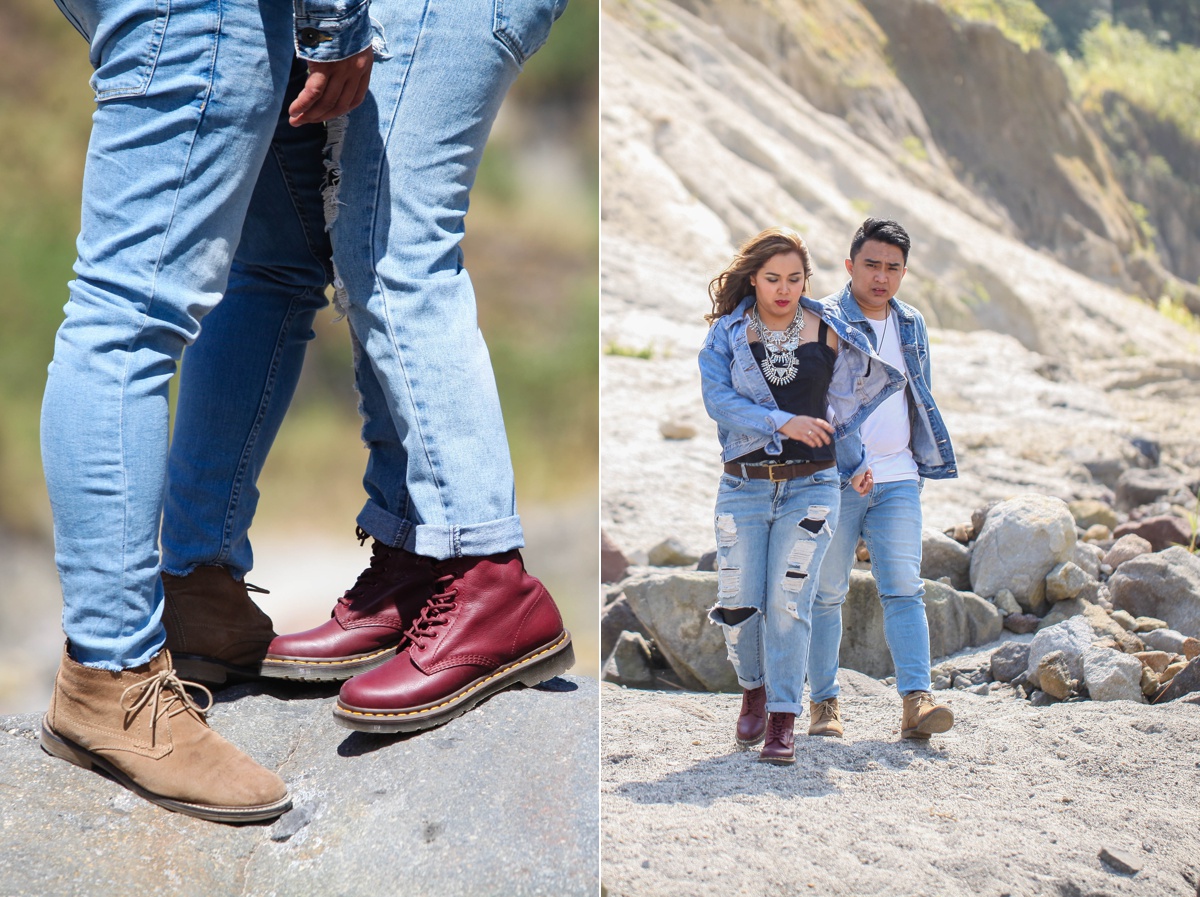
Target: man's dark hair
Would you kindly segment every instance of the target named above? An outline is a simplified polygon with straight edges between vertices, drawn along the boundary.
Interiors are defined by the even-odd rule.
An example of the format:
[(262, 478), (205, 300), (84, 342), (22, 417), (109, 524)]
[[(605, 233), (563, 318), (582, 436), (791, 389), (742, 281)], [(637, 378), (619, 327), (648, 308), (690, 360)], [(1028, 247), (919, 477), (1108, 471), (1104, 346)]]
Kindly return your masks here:
[(873, 240), (896, 246), (902, 251), (906, 266), (911, 243), (909, 236), (904, 227), (894, 220), (888, 219), (867, 218), (857, 231), (851, 243), (850, 254), (851, 260), (855, 260), (863, 244), (868, 241)]

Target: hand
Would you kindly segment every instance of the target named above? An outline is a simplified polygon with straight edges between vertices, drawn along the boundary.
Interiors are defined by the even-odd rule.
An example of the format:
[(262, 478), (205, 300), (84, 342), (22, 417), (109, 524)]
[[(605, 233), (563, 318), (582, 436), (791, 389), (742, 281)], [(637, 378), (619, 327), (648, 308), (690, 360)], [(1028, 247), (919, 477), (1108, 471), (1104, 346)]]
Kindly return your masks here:
[(288, 109), (289, 123), (293, 126), (327, 121), (347, 113), (359, 105), (365, 97), (368, 87), (373, 58), (373, 49), (369, 47), (354, 56), (333, 62), (308, 62), (309, 73), (304, 87)]
[(868, 467), (864, 472), (851, 478), (851, 485), (859, 495), (866, 495), (871, 489), (874, 483), (872, 470)]
[(825, 420), (801, 415), (796, 415), (780, 428), (780, 432), (787, 437), (813, 447), (825, 446), (830, 444), (834, 430), (833, 426)]

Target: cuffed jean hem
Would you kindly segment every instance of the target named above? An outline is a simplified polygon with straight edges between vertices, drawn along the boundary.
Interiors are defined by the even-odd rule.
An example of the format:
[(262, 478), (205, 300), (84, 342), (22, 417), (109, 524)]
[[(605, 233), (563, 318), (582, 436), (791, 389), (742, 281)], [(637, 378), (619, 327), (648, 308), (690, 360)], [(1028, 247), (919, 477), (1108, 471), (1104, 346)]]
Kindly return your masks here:
[(98, 655), (93, 652), (81, 651), (78, 645), (68, 640), (68, 652), (72, 659), (81, 665), (89, 668), (115, 672), (119, 672), (137, 667), (146, 664), (160, 653), (165, 645), (165, 633), (160, 627), (158, 636), (154, 641), (154, 647), (144, 649), (131, 656), (114, 659), (111, 655)]
[(417, 524), (395, 516), (368, 499), (357, 519), (358, 525), (374, 538), (394, 548), (401, 548), (415, 554), (440, 560), (456, 557), (485, 557), (524, 547), (523, 531), (519, 515), (476, 524), (456, 526)]
[(804, 711), (800, 704), (785, 702), (767, 702), (766, 709), (768, 713), (789, 713), (797, 715), (802, 715)]
[(750, 690), (765, 686), (765, 678), (760, 676), (760, 677), (754, 680), (744, 680), (740, 677), (737, 677), (738, 685), (744, 689)]

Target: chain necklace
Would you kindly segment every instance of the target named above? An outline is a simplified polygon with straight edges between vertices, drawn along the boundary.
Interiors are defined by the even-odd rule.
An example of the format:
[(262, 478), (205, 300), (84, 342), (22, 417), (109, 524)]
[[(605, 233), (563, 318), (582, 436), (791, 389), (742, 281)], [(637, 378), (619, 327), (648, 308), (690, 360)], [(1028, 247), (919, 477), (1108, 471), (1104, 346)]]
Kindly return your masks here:
[(765, 356), (760, 365), (764, 376), (768, 383), (778, 386), (787, 385), (795, 379), (798, 371), (798, 365), (795, 351), (799, 345), (801, 335), (805, 327), (803, 309), (798, 305), (793, 321), (783, 330), (773, 332), (762, 322), (756, 304), (753, 310), (750, 325), (756, 333), (765, 351)]

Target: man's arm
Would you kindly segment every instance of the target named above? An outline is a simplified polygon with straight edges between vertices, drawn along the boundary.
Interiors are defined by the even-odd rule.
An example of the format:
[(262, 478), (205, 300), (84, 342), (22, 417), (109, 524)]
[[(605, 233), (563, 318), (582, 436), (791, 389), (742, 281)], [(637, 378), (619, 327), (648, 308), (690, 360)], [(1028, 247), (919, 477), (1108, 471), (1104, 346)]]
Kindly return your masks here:
[(294, 126), (328, 120), (347, 113), (361, 103), (366, 94), (373, 58), (371, 46), (372, 28), (369, 13), (369, 0), (293, 0), (295, 13), (295, 43), (297, 56), (308, 63), (309, 73), (304, 88), (289, 108), (289, 122)]

